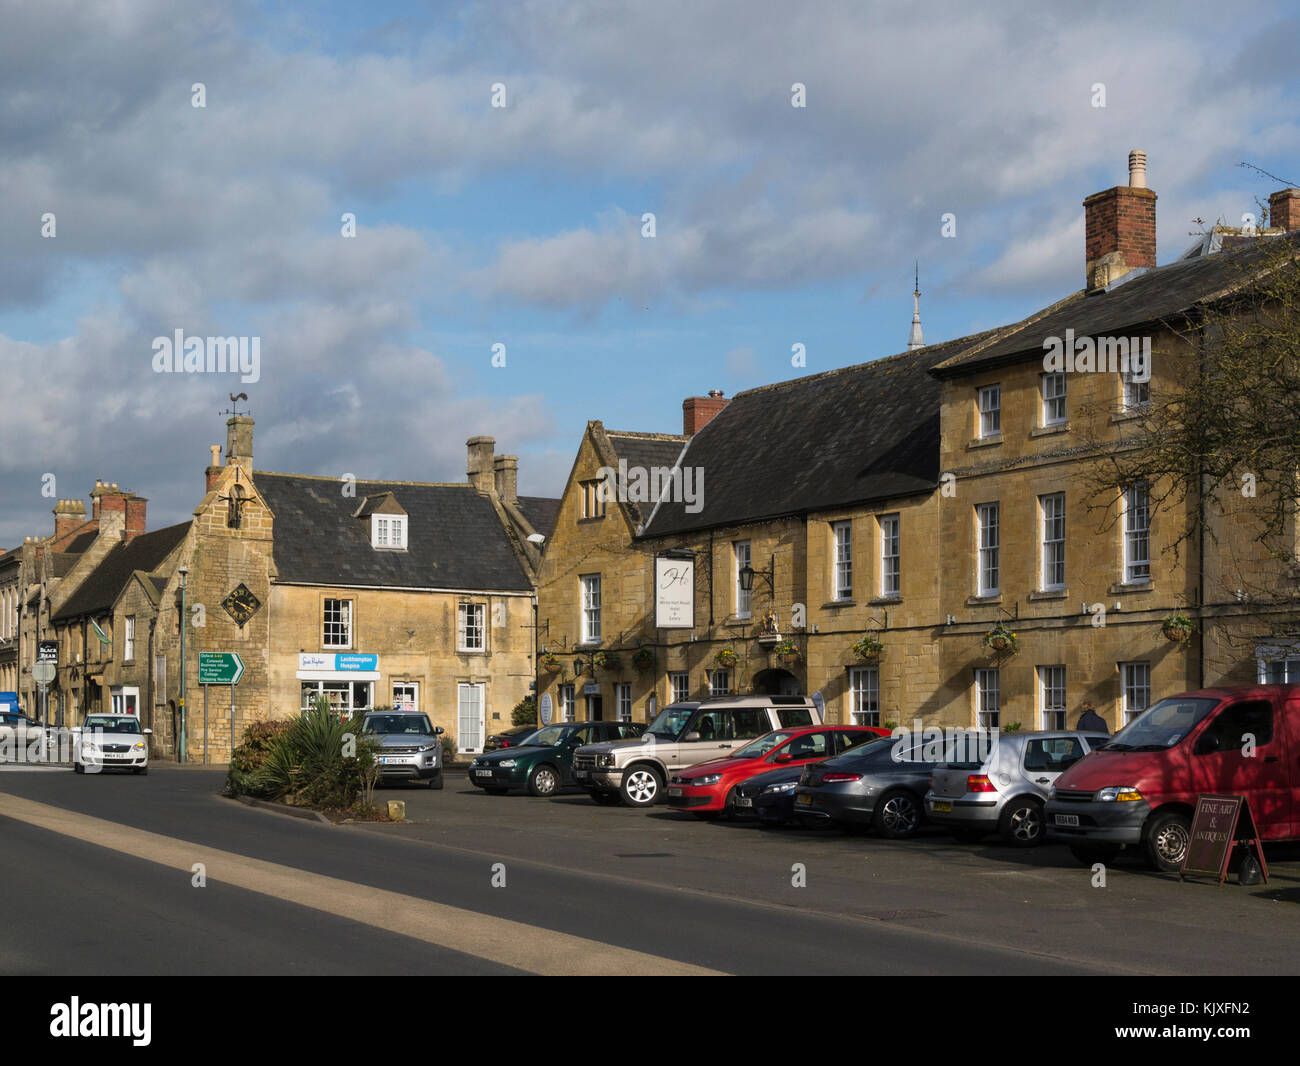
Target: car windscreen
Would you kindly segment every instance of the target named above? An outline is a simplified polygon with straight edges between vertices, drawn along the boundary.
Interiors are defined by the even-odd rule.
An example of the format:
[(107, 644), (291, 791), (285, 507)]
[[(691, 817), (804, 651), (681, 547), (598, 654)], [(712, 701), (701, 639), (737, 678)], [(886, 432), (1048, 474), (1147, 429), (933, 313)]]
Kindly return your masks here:
[(1219, 704), (1220, 700), (1204, 697), (1166, 698), (1156, 703), (1120, 731), (1100, 751), (1156, 751), (1171, 748), (1181, 740)]
[(527, 739), (527, 745), (521, 741), (519, 746), (536, 746), (551, 747), (559, 744), (569, 734), (574, 731), (572, 727), (560, 726), (543, 727)]
[(128, 734), (140, 734), (142, 731), (138, 720), (128, 716), (120, 717), (95, 717), (87, 719), (84, 728), (91, 732), (100, 731), (105, 733)]
[(765, 755), (777, 746), (796, 735), (795, 733), (784, 731), (774, 731), (760, 737), (731, 755), (732, 758), (758, 758)]
[(997, 747), (999, 735), (998, 730), (948, 730), (941, 737), (936, 729), (933, 736), (923, 733), (921, 737), (921, 752), (932, 759), (937, 755), (936, 763), (940, 768), (974, 770), (979, 769), (986, 764)]
[(433, 728), (425, 715), (397, 715), (375, 714), (365, 717), (365, 729), (370, 732), (387, 735), (395, 734), (425, 736), (433, 736)]
[(645, 733), (652, 734), (658, 738), (663, 738), (674, 740), (680, 735), (696, 709), (695, 705), (671, 705), (662, 710), (647, 729)]

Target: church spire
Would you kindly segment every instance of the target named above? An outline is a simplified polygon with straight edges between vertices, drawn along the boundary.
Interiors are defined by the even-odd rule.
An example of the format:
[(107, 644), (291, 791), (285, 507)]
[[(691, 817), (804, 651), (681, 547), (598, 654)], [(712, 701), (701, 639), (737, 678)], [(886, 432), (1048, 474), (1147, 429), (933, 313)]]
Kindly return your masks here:
[(922, 328), (919, 310), (919, 261), (915, 263), (914, 298), (914, 311), (907, 350), (912, 351), (922, 348), (925, 344), (922, 333)]

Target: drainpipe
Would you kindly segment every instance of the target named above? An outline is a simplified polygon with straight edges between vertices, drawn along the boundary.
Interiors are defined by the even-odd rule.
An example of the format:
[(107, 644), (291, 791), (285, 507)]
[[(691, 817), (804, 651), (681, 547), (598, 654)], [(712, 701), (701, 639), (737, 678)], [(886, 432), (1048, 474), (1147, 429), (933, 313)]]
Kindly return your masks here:
[(179, 699), (180, 721), (180, 739), (178, 753), (178, 762), (186, 763), (186, 636), (188, 609), (187, 604), (187, 587), (186, 583), (188, 568), (183, 565), (177, 569), (181, 579), (182, 606), (180, 623), (181, 627), (180, 642), (180, 686)]

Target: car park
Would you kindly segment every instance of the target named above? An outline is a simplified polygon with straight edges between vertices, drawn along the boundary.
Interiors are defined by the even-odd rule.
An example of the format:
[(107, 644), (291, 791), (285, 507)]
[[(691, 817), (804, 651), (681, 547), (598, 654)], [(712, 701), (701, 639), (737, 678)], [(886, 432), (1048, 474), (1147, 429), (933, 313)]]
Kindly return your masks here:
[(713, 817), (720, 813), (732, 814), (736, 801), (732, 790), (742, 781), (779, 765), (800, 766), (838, 755), (859, 744), (888, 735), (889, 730), (867, 726), (811, 726), (768, 732), (723, 758), (692, 765), (673, 774), (667, 791), (669, 807), (690, 812), (702, 817)]
[(914, 835), (925, 822), (925, 798), (938, 751), (927, 752), (920, 740), (897, 740), (889, 736), (864, 745), (840, 756), (806, 767), (793, 797), (793, 814), (803, 825), (828, 824), (846, 828), (868, 825), (883, 836), (900, 840)]
[(1006, 843), (1023, 847), (1039, 845), (1046, 840), (1044, 810), (1051, 787), (1062, 773), (1111, 739), (1108, 735), (1067, 730), (1022, 732), (974, 731), (958, 732), (949, 742), (962, 750), (935, 767), (925, 799), (925, 813), (931, 822), (948, 828), (959, 841), (974, 842), (996, 831)]
[(148, 739), (153, 730), (142, 729), (139, 719), (133, 715), (93, 714), (87, 716), (81, 727), (72, 728), (72, 765), (75, 773), (96, 773), (111, 769), (128, 769), (136, 775), (147, 775), (149, 762)]
[(575, 778), (598, 803), (622, 802), (627, 806), (646, 807), (663, 798), (668, 779), (681, 768), (725, 756), (772, 730), (821, 724), (821, 714), (809, 697), (772, 695), (740, 695), (671, 704), (658, 714), (639, 741), (592, 745), (577, 751), (574, 762)]
[(1153, 867), (1168, 872), (1180, 870), (1185, 855), (1198, 796), (1207, 794), (1243, 796), (1262, 840), (1300, 839), (1300, 685), (1258, 685), (1191, 691), (1159, 700), (1113, 737), (1105, 747), (1059, 777), (1045, 808), (1050, 838), (1068, 843), (1074, 856), (1084, 863), (1109, 860), (1124, 847), (1139, 848)]
[(496, 750), (518, 746), (527, 738), (536, 732), (538, 727), (534, 725), (516, 727), (490, 735), (486, 739), (484, 745), (484, 753), (489, 753)]
[(526, 789), (532, 796), (549, 797), (565, 786), (576, 784), (572, 769), (574, 752), (585, 745), (608, 741), (635, 740), (644, 729), (644, 724), (613, 721), (558, 723), (535, 731), (521, 745), (477, 756), (468, 767), (468, 777), (472, 784), (490, 794), (504, 794), (512, 789)]
[(444, 729), (434, 726), (426, 714), (412, 711), (376, 711), (363, 716), (362, 731), (377, 742), (375, 755), (380, 783), (424, 782), (430, 790), (443, 789), (443, 773), (441, 739)]

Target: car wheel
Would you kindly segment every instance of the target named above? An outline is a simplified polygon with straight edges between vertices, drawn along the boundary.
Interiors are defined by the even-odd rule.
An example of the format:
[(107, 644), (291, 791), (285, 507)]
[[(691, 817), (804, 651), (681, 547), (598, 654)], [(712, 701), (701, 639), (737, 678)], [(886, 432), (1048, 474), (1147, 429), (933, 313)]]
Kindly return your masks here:
[(985, 830), (969, 829), (953, 829), (951, 834), (955, 841), (962, 844), (972, 844), (980, 842), (987, 834)]
[(1041, 844), (1045, 838), (1043, 806), (1038, 800), (1022, 796), (1008, 802), (999, 821), (998, 831), (1004, 841), (1016, 847), (1029, 847)]
[(1181, 869), (1190, 837), (1190, 822), (1186, 815), (1174, 812), (1168, 812), (1156, 816), (1148, 825), (1143, 840), (1147, 860), (1154, 868), (1163, 872), (1177, 872)]
[(877, 832), (890, 839), (905, 839), (915, 835), (923, 822), (923, 813), (914, 795), (903, 789), (896, 789), (885, 794), (876, 804), (873, 815), (873, 825)]
[(1109, 863), (1118, 855), (1121, 849), (1121, 845), (1109, 844), (1071, 844), (1068, 848), (1076, 860), (1085, 865), (1091, 866), (1095, 863)]
[(651, 767), (641, 765), (631, 767), (624, 773), (621, 788), (622, 803), (632, 807), (648, 807), (654, 803), (662, 790), (662, 783), (658, 771)]
[(80, 763), (74, 762), (72, 766), (74, 773), (80, 774), (84, 773), (84, 766)]
[(601, 805), (613, 805), (620, 802), (620, 798), (617, 794), (602, 790), (594, 790), (588, 790), (588, 793), (592, 800)]
[(534, 768), (529, 776), (527, 785), (529, 793), (533, 796), (545, 798), (553, 795), (558, 789), (560, 782), (558, 773), (554, 767), (548, 764), (543, 764)]
[(428, 790), (442, 790), (443, 786), (443, 778), (441, 770), (427, 780), (426, 786)]
[(487, 794), (496, 796), (505, 795), (509, 792), (508, 788), (494, 787), (485, 787), (484, 790)]

